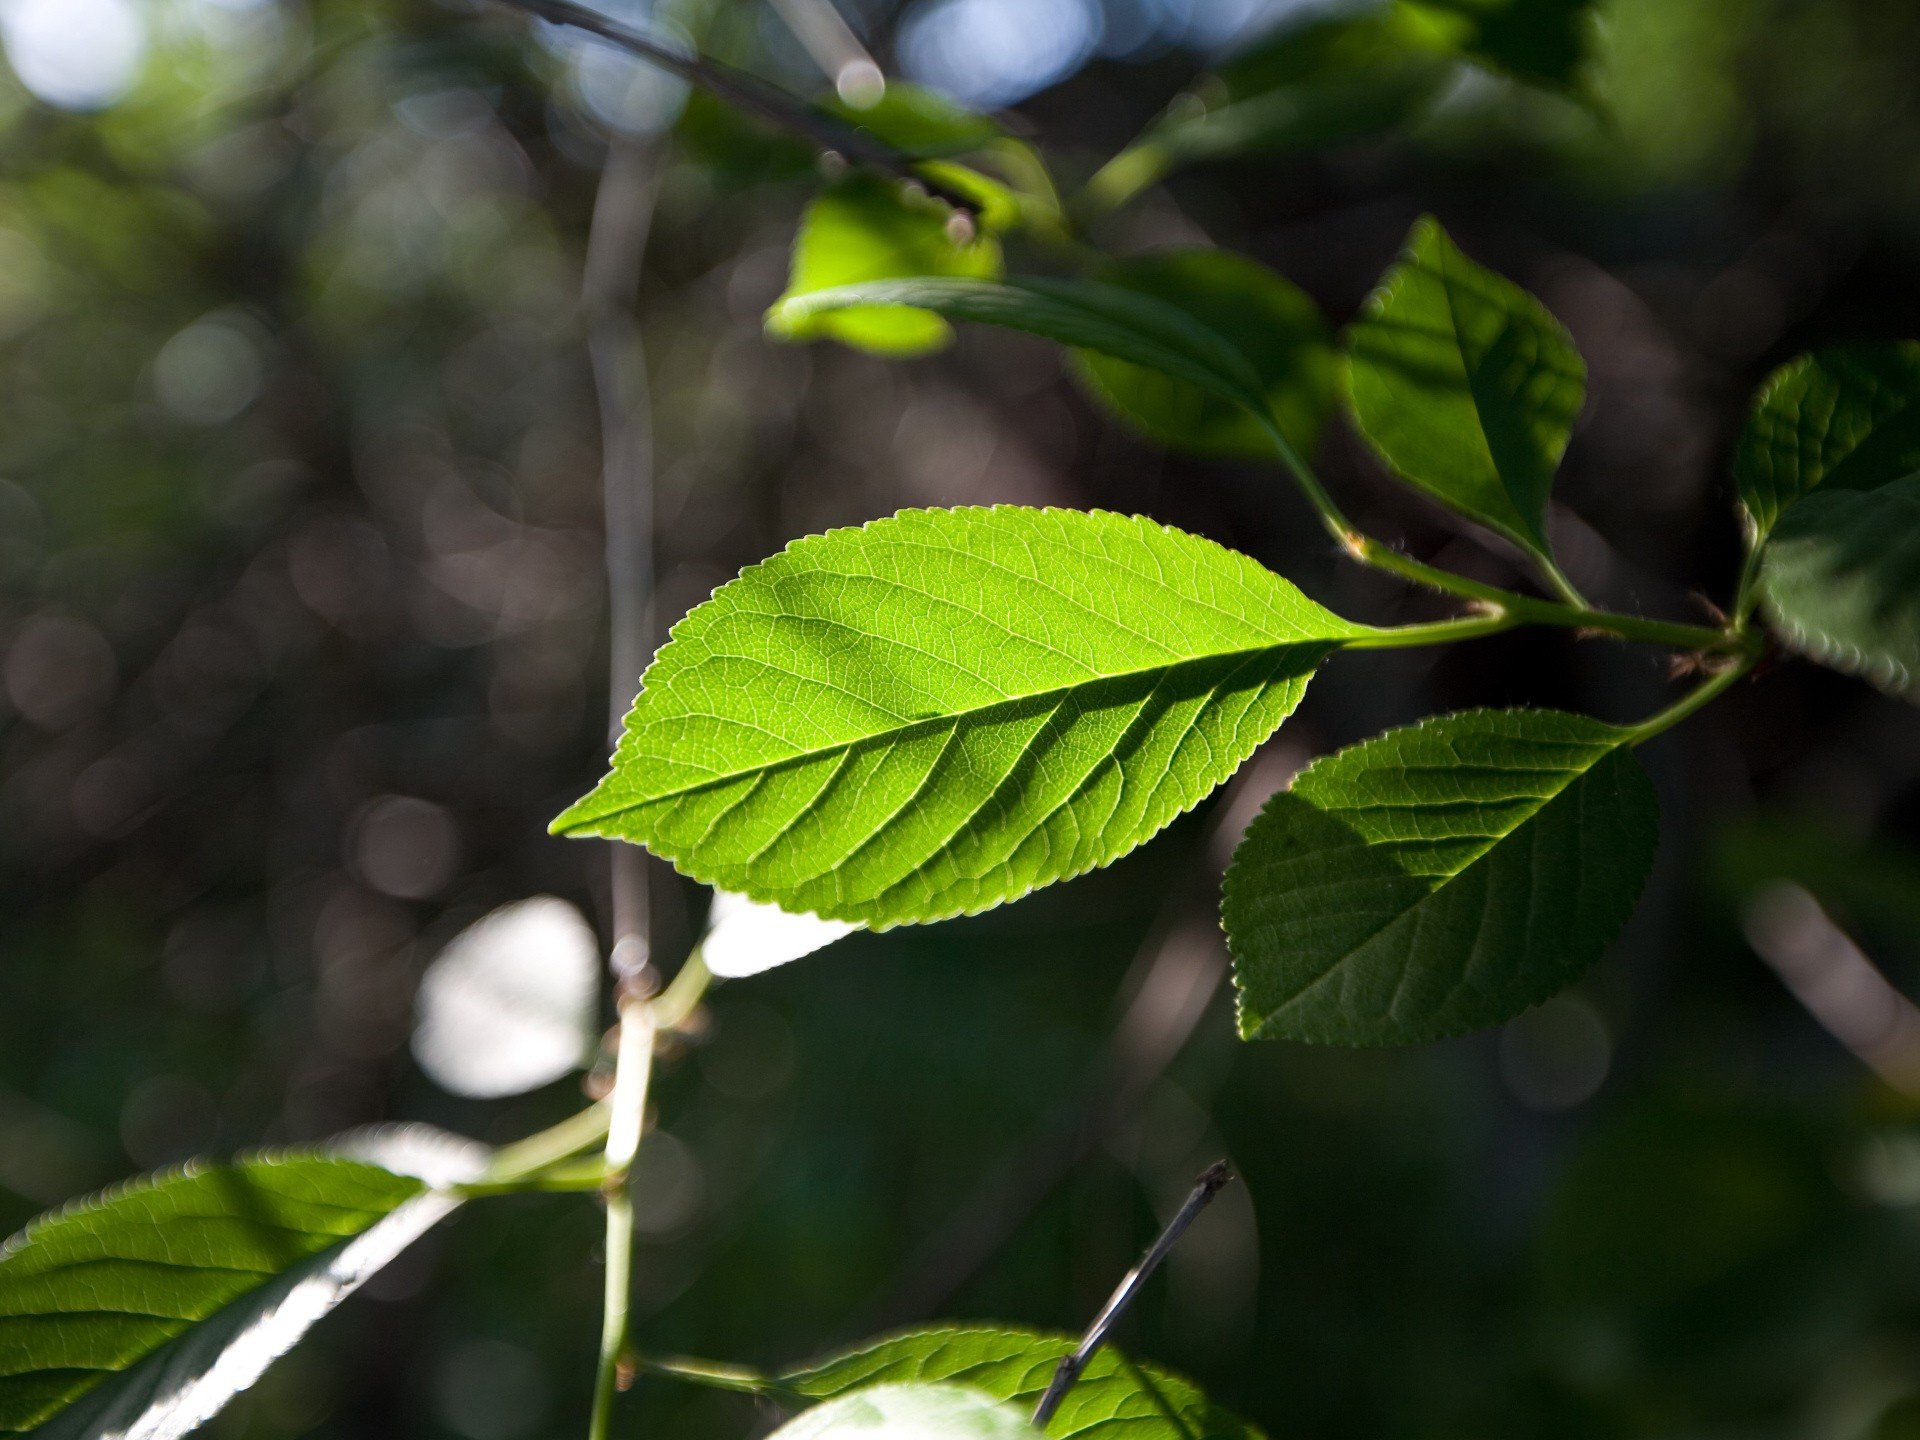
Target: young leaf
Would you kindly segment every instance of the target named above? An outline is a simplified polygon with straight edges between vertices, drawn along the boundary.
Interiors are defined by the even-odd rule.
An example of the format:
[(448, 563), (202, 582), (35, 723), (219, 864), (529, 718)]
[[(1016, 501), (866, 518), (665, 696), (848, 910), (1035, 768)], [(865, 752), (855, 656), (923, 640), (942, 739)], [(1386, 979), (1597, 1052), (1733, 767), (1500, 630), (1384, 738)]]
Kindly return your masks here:
[(1371, 633), (1328, 612), (1243, 555), (1146, 520), (1108, 514), (1002, 508), (917, 511), (799, 541), (724, 587), (682, 621), (648, 672), (606, 781), (554, 823), (555, 831), (640, 841), (698, 879), (794, 911), (882, 926), (975, 912), (1111, 861), (1145, 840), (1227, 778), (1295, 707), (1318, 663), (1344, 641)]
[(574, 906), (553, 896), (539, 896), (498, 908), (460, 933), (431, 961), (420, 983), (412, 1050), (422, 1069), (437, 1083), (454, 1094), (488, 1098), (522, 1094), (560, 1078), (587, 1063), (596, 1033), (600, 949), (593, 929)]
[(1542, 557), (1549, 555), (1545, 516), (1553, 478), (1584, 398), (1585, 368), (1564, 328), (1531, 295), (1468, 259), (1430, 216), (1416, 223), (1405, 249), (1348, 334), (1350, 396), (1358, 426), (1395, 472), (1436, 499)]
[(1887, 690), (1920, 701), (1920, 475), (1911, 475), (1873, 489), (1823, 488), (1794, 503), (1780, 519), (1762, 559), (1761, 584), (1769, 620), (1792, 648), (1836, 669), (1859, 674)]
[[(1103, 272), (1104, 281), (1168, 302), (1235, 346), (1257, 371), (1270, 415), (1297, 452), (1311, 452), (1333, 400), (1336, 363), (1327, 330), (1316, 306), (1303, 292), (1266, 266), (1224, 250), (1194, 249), (1142, 256), (1120, 261)], [(1078, 371), (1092, 392), (1113, 411), (1162, 444), (1214, 455), (1272, 457), (1273, 443), (1266, 429), (1246, 410), (1190, 383), (1098, 351), (1078, 351)]]
[(1568, 89), (1575, 84), (1594, 24), (1595, 0), (1398, 0), (1399, 7), (1434, 24), (1436, 33), (1449, 44), (1482, 63), (1516, 77), (1553, 88)]
[(361, 1143), (356, 1154), (262, 1155), (229, 1164), (201, 1164), (132, 1183), (38, 1221), (0, 1250), (0, 1436), (32, 1433), (40, 1440), (75, 1440), (127, 1436), (164, 1440), (185, 1435), (216, 1413), (363, 1281), (454, 1208), (456, 1200), (399, 1170), (415, 1168), (443, 1184), (478, 1173), (477, 1146), (407, 1131)]
[(769, 313), (769, 325), (802, 326), (836, 312), (876, 305), (917, 307), (947, 318), (989, 324), (1034, 334), (1073, 348), (1098, 352), (1186, 381), (1221, 399), (1264, 413), (1265, 392), (1259, 371), (1235, 346), (1177, 307), (1137, 291), (1095, 281), (1070, 281), (1023, 277), (997, 282), (929, 278), (861, 284), (783, 298)]
[(1038, 1434), (1020, 1412), (973, 1389), (956, 1385), (888, 1384), (860, 1390), (812, 1408), (774, 1432), (770, 1440), (1037, 1440)]
[(946, 322), (922, 310), (889, 305), (831, 311), (798, 309), (785, 302), (817, 292), (868, 281), (914, 276), (991, 277), (1001, 273), (1000, 243), (985, 232), (969, 238), (956, 238), (948, 209), (937, 201), (907, 197), (897, 182), (860, 172), (845, 178), (811, 202), (796, 240), (788, 290), (767, 316), (769, 329), (783, 338), (799, 340), (826, 337), (881, 354), (907, 357), (936, 349), (951, 337)]
[(1627, 920), (1651, 869), (1658, 820), (1651, 786), (1626, 744), (1631, 732), (1554, 711), (1478, 711), (1447, 716), (1380, 736), (1312, 764), (1270, 802), (1246, 833), (1225, 880), (1223, 918), (1235, 963), (1242, 1036), (1359, 1045), (1398, 1044), (1435, 1039), (1501, 1022), (1554, 993), (1593, 963)]
[(1740, 498), (1752, 522), (1757, 540), (1764, 540), (1790, 505), (1816, 488), (1870, 490), (1920, 471), (1920, 342), (1842, 346), (1799, 357), (1775, 372), (1763, 387), (1736, 449), (1734, 472)]
[[(1075, 1350), (1076, 1338), (990, 1325), (928, 1327), (876, 1341), (776, 1377), (781, 1387), (812, 1398), (827, 1399), (885, 1383), (959, 1382), (1029, 1414), (1049, 1384), (1059, 1360)], [(1087, 1436), (1110, 1440), (1265, 1440), (1258, 1428), (1212, 1403), (1195, 1385), (1176, 1374), (1132, 1361), (1109, 1346), (1096, 1353), (1045, 1429), (1058, 1440)]]

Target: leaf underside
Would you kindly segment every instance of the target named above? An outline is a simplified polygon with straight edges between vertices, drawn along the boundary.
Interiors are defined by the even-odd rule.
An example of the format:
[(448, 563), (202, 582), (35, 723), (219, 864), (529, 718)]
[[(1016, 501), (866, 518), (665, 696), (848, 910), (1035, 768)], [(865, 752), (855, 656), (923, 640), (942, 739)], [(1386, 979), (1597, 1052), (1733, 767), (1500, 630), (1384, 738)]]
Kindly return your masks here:
[[(250, 1327), (306, 1280), (328, 1289), (326, 1269), (357, 1238), (419, 1201), (442, 1203), (417, 1180), (348, 1159), (306, 1155), (259, 1157), (230, 1164), (206, 1165), (130, 1184), (38, 1222), (0, 1250), (0, 1435), (174, 1435), (206, 1418), (291, 1342), (284, 1324), (243, 1348)], [(346, 1291), (335, 1285), (327, 1298), (311, 1288), (295, 1304), (324, 1309)], [(202, 1388), (208, 1374), (222, 1363), (235, 1383)], [(438, 1208), (411, 1232), (417, 1234), (445, 1211)]]
[(1447, 506), (1538, 554), (1549, 553), (1545, 516), (1553, 480), (1585, 395), (1585, 367), (1564, 328), (1529, 293), (1469, 260), (1430, 217), (1416, 224), (1404, 251), (1348, 333), (1348, 386), (1359, 429), (1397, 475)]
[(1357, 1045), (1399, 1044), (1435, 1039), (1502, 1022), (1555, 992), (1591, 965), (1628, 919), (1651, 868), (1658, 820), (1651, 787), (1618, 728), (1551, 710), (1454, 714), (1380, 736), (1317, 762), (1272, 800), (1247, 832), (1226, 878), (1223, 917), (1235, 962), (1242, 1036)]
[(1739, 494), (1759, 538), (1765, 538), (1789, 507), (1815, 489), (1870, 490), (1920, 472), (1920, 342), (1839, 346), (1795, 359), (1774, 373), (1762, 388), (1735, 454), (1734, 473)]
[(699, 880), (795, 911), (879, 926), (968, 914), (1110, 861), (1139, 844), (1226, 779), (1293, 709), (1317, 665), (1338, 644), (1371, 632), (1331, 614), (1246, 557), (1138, 517), (999, 507), (905, 512), (866, 526), (805, 539), (745, 573), (684, 619), (648, 673), (605, 782), (555, 822), (554, 830), (642, 842)]
[(1830, 667), (1858, 675), (1891, 692), (1920, 702), (1920, 476), (1910, 476), (1868, 491), (1826, 487), (1794, 503), (1780, 520), (1765, 551), (1761, 581), (1768, 619), (1791, 648)]
[[(1076, 1347), (1073, 1337), (988, 1325), (930, 1327), (883, 1339), (784, 1374), (778, 1381), (785, 1388), (813, 1399), (828, 1399), (879, 1383), (942, 1382), (963, 1385), (1028, 1412), (1046, 1390), (1060, 1359)], [(1257, 1428), (1213, 1403), (1188, 1380), (1106, 1348), (1097, 1353), (1045, 1429), (1058, 1440), (1097, 1435), (1102, 1440), (1265, 1440)]]
[(1038, 1434), (1016, 1410), (970, 1388), (940, 1384), (884, 1384), (850, 1393), (810, 1409), (774, 1432), (770, 1440), (1036, 1440)]

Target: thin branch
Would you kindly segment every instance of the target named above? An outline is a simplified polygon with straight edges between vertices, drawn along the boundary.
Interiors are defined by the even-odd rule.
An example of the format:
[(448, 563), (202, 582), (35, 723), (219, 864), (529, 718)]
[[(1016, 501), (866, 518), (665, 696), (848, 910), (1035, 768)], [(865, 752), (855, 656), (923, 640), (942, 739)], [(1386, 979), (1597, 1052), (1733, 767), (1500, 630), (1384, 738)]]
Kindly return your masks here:
[(1124, 1278), (1089, 1327), (1073, 1353), (1061, 1360), (1050, 1385), (1033, 1412), (1033, 1426), (1042, 1430), (1145, 1284), (1199, 1214), (1234, 1177), (1227, 1163), (1223, 1160), (1214, 1163), (1199, 1176), (1192, 1192), (1137, 1265)]
[(843, 100), (853, 103), (869, 103), (884, 93), (886, 82), (882, 71), (831, 0), (771, 0), (771, 5), (815, 63), (830, 80)]
[(549, 22), (582, 30), (608, 41), (774, 127), (795, 135), (820, 149), (918, 186), (958, 210), (971, 215), (978, 212), (978, 201), (923, 173), (916, 158), (751, 74), (704, 56), (684, 54), (657, 42), (639, 30), (572, 0), (497, 0), (501, 4)]

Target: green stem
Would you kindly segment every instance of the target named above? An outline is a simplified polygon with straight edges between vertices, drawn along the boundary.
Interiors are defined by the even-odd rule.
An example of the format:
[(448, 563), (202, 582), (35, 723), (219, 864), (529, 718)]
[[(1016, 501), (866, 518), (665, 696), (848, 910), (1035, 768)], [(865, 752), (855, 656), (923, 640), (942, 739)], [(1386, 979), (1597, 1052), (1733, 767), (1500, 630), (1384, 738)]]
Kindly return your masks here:
[(607, 1230), (603, 1300), (603, 1321), (589, 1428), (589, 1440), (607, 1440), (613, 1399), (620, 1386), (621, 1357), (626, 1345), (632, 1273), (633, 1217), (630, 1195), (624, 1181), (608, 1190), (606, 1198)]
[(783, 1388), (779, 1382), (764, 1373), (747, 1368), (687, 1357), (653, 1358), (634, 1357), (633, 1363), (637, 1369), (650, 1373), (715, 1388), (750, 1394), (768, 1394), (781, 1392)]
[(492, 1164), (478, 1184), (504, 1186), (525, 1179), (602, 1143), (607, 1136), (610, 1111), (604, 1102), (581, 1111), (552, 1127), (497, 1151)]
[(1071, 202), (1071, 210), (1076, 213), (1094, 215), (1107, 214), (1122, 208), (1143, 191), (1162, 179), (1170, 167), (1170, 159), (1160, 147), (1143, 139), (1117, 153), (1088, 180)]
[(1629, 745), (1638, 746), (1663, 733), (1703, 708), (1753, 670), (1757, 657), (1749, 655), (1725, 667), (1670, 706), (1629, 729)]
[(1537, 552), (1532, 557), (1549, 586), (1568, 606), (1585, 611), (1592, 608), (1590, 604), (1550, 556)]
[(715, 979), (705, 962), (701, 949), (697, 946), (689, 955), (665, 990), (651, 1004), (654, 1027), (665, 1034), (679, 1029), (692, 1014)]
[(622, 996), (613, 1090), (608, 1102), (609, 1118), (605, 1155), (607, 1177), (602, 1190), (606, 1205), (606, 1244), (602, 1327), (588, 1440), (607, 1440), (613, 1399), (620, 1386), (621, 1361), (627, 1345), (633, 1262), (633, 1214), (629, 1189), (630, 1174), (644, 1128), (647, 1100), (657, 1032), (650, 999), (635, 995)]
[(1732, 607), (1732, 624), (1744, 628), (1758, 601), (1757, 587), (1764, 542), (1751, 537), (1738, 579)]
[(1345, 649), (1391, 649), (1451, 643), (1493, 635), (1513, 628), (1522, 622), (1517, 617), (1504, 609), (1492, 612), (1436, 622), (1384, 628), (1358, 639), (1346, 642)]

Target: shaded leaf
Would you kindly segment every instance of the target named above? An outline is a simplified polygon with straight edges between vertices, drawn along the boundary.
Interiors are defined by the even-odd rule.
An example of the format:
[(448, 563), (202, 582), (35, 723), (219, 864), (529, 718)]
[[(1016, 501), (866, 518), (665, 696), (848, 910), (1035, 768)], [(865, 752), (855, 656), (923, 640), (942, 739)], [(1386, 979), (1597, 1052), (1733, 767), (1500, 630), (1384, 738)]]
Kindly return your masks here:
[(724, 587), (682, 621), (648, 673), (605, 782), (555, 822), (555, 831), (640, 841), (699, 880), (795, 911), (883, 926), (975, 912), (1111, 861), (1145, 840), (1227, 778), (1295, 707), (1319, 661), (1345, 640), (1372, 633), (1331, 614), (1246, 557), (1147, 520), (1109, 514), (1002, 508), (917, 511), (799, 541)]
[(596, 1034), (600, 953), (594, 930), (574, 906), (553, 896), (540, 896), (499, 908), (457, 935), (428, 966), (420, 984), (412, 1049), (423, 1070), (438, 1084), (455, 1094), (484, 1098), (520, 1094), (559, 1079), (587, 1062)]
[(1595, 27), (1595, 0), (1397, 0), (1401, 9), (1429, 21), (1446, 44), (1493, 68), (1527, 81), (1559, 89), (1574, 88)]
[[(908, 195), (897, 182), (858, 172), (833, 185), (810, 204), (796, 239), (788, 289), (768, 315), (769, 330), (787, 339), (833, 338), (861, 349), (902, 357), (936, 349), (951, 337), (946, 322), (925, 311), (893, 304), (828, 310), (797, 308), (785, 302), (813, 293), (869, 281), (915, 276), (990, 277), (1001, 272), (1000, 246), (990, 233), (957, 238), (952, 210), (936, 200)], [(949, 166), (942, 178), (955, 179), (959, 168)]]
[[(1261, 382), (1268, 412), (1297, 452), (1310, 452), (1331, 405), (1335, 386), (1335, 357), (1325, 323), (1310, 298), (1270, 268), (1225, 250), (1195, 249), (1140, 256), (1118, 262), (1101, 273), (1104, 281), (1168, 302), (1229, 342), (1250, 362)], [(1241, 406), (1188, 382), (1100, 352), (1081, 351), (1077, 368), (1092, 392), (1113, 411), (1161, 443), (1208, 454), (1271, 456), (1273, 446), (1267, 429)]]
[(1817, 487), (1867, 491), (1920, 471), (1920, 342), (1839, 346), (1797, 358), (1776, 371), (1762, 388), (1737, 448), (1733, 467), (1739, 495), (1760, 540), (1765, 538), (1791, 504)]
[(1538, 554), (1547, 555), (1546, 512), (1553, 479), (1585, 395), (1585, 367), (1564, 328), (1527, 292), (1469, 260), (1430, 216), (1417, 223), (1402, 254), (1348, 333), (1350, 395), (1358, 427), (1397, 474), (1444, 504)]
[(1762, 559), (1761, 581), (1767, 618), (1791, 648), (1833, 668), (1863, 676), (1882, 688), (1920, 701), (1920, 474), (1866, 490), (1824, 487), (1793, 504), (1779, 521)]
[(871, 305), (911, 305), (951, 319), (989, 324), (1034, 334), (1071, 347), (1099, 352), (1188, 382), (1220, 398), (1264, 414), (1265, 396), (1259, 372), (1233, 345), (1178, 308), (1146, 294), (1101, 282), (1016, 277), (1002, 282), (931, 279), (878, 282), (785, 298), (770, 311), (769, 324), (802, 325), (821, 315)]
[(809, 955), (856, 931), (859, 926), (806, 913), (796, 914), (724, 890), (715, 893), (705, 936), (700, 943), (701, 956), (711, 973), (722, 978), (741, 978), (761, 973)]
[[(779, 1376), (780, 1386), (822, 1400), (877, 1384), (905, 1382), (957, 1382), (1030, 1413), (1050, 1382), (1059, 1360), (1075, 1348), (1075, 1337), (990, 1325), (933, 1326), (874, 1341)], [(1104, 1440), (1263, 1440), (1259, 1429), (1211, 1402), (1194, 1384), (1171, 1372), (1135, 1362), (1110, 1347), (1097, 1353), (1045, 1429), (1058, 1440), (1097, 1434)]]
[(478, 1147), (417, 1131), (402, 1131), (362, 1142), (340, 1154), (262, 1155), (228, 1164), (202, 1164), (130, 1183), (34, 1223), (0, 1253), (0, 1435), (33, 1433), (44, 1440), (131, 1436), (160, 1440), (184, 1435), (219, 1411), (348, 1294), (453, 1208), (458, 1201), (401, 1170), (422, 1170), (438, 1184), (471, 1177), (479, 1169)]
[(855, 1391), (810, 1409), (774, 1432), (773, 1440), (867, 1440), (1033, 1440), (1037, 1433), (1020, 1413), (975, 1390), (955, 1385), (915, 1384), (885, 1384)]
[(970, 110), (933, 91), (905, 82), (890, 79), (879, 97), (871, 104), (857, 105), (836, 97), (828, 102), (828, 108), (843, 121), (870, 134), (883, 143), (905, 154), (926, 158), (949, 157), (975, 152), (1006, 137), (1004, 129), (993, 119)]
[(1632, 733), (1555, 711), (1480, 711), (1451, 715), (1387, 733), (1316, 762), (1271, 800), (1247, 832), (1225, 879), (1223, 917), (1235, 963), (1241, 1035), (1347, 1044), (1396, 1044), (1433, 1039), (1499, 1023), (1553, 994), (1593, 963), (1626, 922), (1651, 869), (1658, 821), (1651, 786), (1626, 743)]

